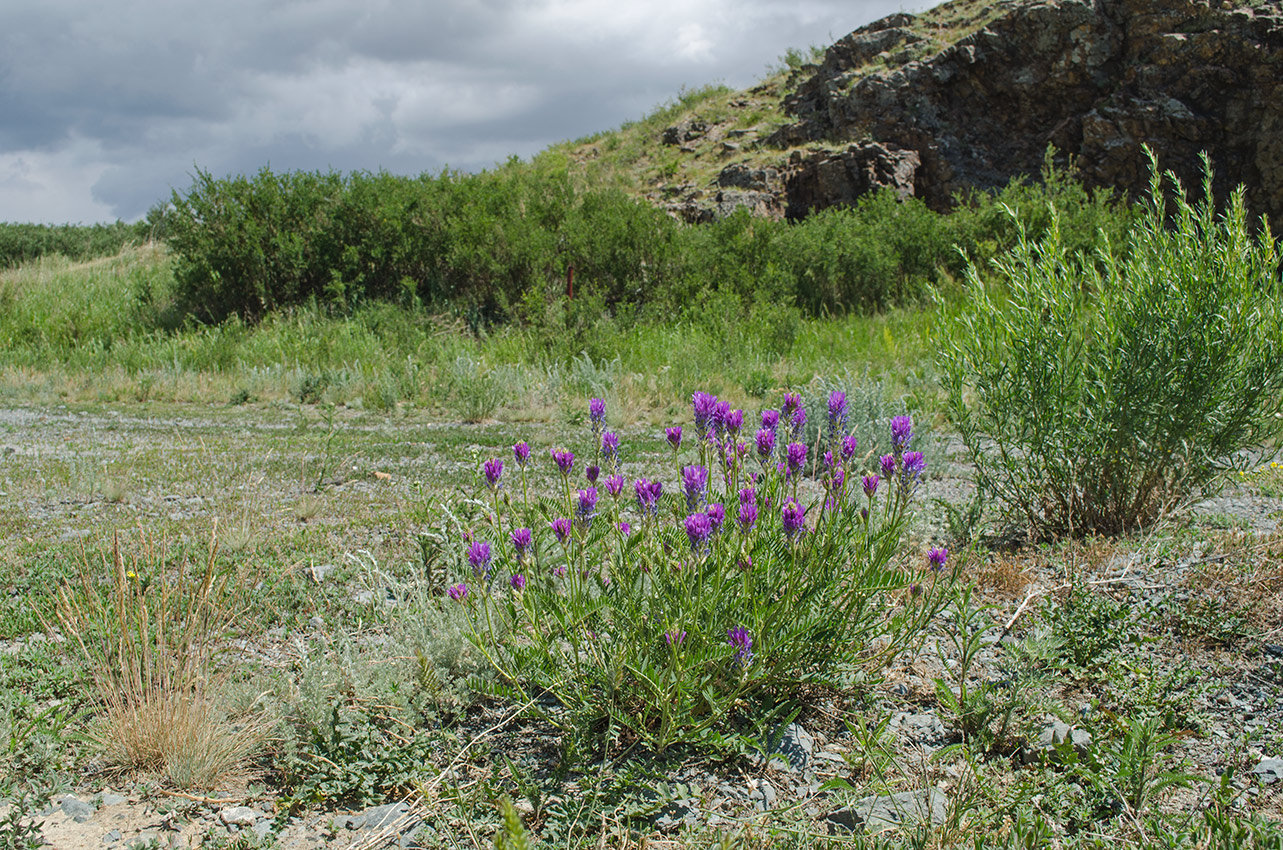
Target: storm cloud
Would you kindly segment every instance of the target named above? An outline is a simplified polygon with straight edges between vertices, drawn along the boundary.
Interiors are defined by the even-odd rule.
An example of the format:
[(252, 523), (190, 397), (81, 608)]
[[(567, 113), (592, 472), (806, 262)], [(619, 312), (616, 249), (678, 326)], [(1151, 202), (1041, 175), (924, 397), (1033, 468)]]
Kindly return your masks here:
[(737, 87), (749, 85), (787, 49), (831, 42), (864, 23), (906, 7), (898, 0), (657, 0), (635, 3), (600, 0), (305, 0), (225, 0), (216, 4), (171, 0), (124, 0), (107, 4), (82, 0), (11, 0), (0, 8), (0, 221), (87, 222), (137, 218), (175, 189), (185, 190), (197, 168), (219, 175), (293, 169), (378, 170), (414, 174), (446, 167), (473, 170), (634, 119), (687, 87), (718, 81)]

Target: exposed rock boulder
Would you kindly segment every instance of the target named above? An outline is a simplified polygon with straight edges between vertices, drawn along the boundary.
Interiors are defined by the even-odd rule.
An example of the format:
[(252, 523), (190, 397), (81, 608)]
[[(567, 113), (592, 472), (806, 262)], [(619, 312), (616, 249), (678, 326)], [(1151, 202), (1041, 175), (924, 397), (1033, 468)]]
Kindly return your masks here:
[(840, 153), (815, 154), (782, 166), (790, 217), (849, 200), (886, 184), (944, 210), (962, 189), (999, 187), (1018, 174), (1037, 175), (1048, 144), (1077, 159), (1081, 176), (1089, 183), (1141, 195), (1148, 182), (1145, 144), (1191, 188), (1201, 181), (1198, 153), (1208, 150), (1216, 170), (1218, 196), (1242, 182), (1252, 213), (1267, 216), (1276, 231), (1283, 229), (1283, 7), (1276, 1), (1239, 9), (1193, 0), (1000, 0), (983, 13), (994, 17), (985, 26), (953, 43), (934, 42), (912, 28), (914, 17), (900, 13), (866, 26), (837, 42), (785, 103), (792, 120), (766, 141), (777, 147), (848, 141), (855, 144)]

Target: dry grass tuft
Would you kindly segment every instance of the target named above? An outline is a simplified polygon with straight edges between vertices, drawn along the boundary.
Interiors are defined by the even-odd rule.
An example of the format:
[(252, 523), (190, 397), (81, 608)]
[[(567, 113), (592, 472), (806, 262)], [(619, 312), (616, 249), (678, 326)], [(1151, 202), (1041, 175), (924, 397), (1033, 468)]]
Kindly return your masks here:
[(97, 735), (109, 760), (121, 769), (157, 773), (179, 788), (210, 788), (238, 774), (266, 740), (266, 719), (253, 712), (237, 717), (227, 703), (227, 667), (219, 669), (218, 659), (242, 609), (243, 574), (235, 570), (218, 570), (216, 537), (211, 540), (204, 566), (194, 568), (185, 556), (172, 565), (166, 548), (142, 533), (137, 551), (123, 554), (118, 534), (113, 536), (111, 555), (105, 558), (106, 578), (88, 556), (82, 558), (78, 577), (59, 588), (56, 613), (63, 630), (84, 660), (102, 708)]

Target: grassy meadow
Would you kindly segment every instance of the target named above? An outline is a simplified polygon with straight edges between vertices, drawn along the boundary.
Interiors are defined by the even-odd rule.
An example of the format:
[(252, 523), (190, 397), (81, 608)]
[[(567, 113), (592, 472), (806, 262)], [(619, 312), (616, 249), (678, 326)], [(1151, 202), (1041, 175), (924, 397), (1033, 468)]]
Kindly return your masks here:
[[(1283, 847), (1283, 470), (1273, 463), (1283, 408), (1283, 308), (1275, 247), (1234, 207), (1117, 205), (1066, 186), (1009, 188), (1006, 199), (1069, 199), (1055, 216), (1035, 204), (1002, 223), (995, 198), (947, 216), (873, 206), (796, 225), (736, 221), (691, 233), (660, 222), (638, 254), (579, 248), (598, 263), (571, 299), (561, 292), (563, 243), (516, 244), (481, 275), (478, 246), (526, 225), (512, 210), (406, 228), (408, 252), (380, 267), (379, 243), (317, 257), (358, 214), (367, 179), (266, 175), (193, 189), (221, 197), (286, 188), (333, 217), (304, 217), (319, 246), (278, 231), (253, 245), (170, 220), (179, 237), (74, 260), (53, 253), (0, 270), (0, 815), (0, 847), (281, 847)], [(970, 246), (975, 263), (949, 251), (880, 253), (872, 224), (894, 214), (936, 242)], [(636, 213), (610, 201), (572, 195), (550, 223), (572, 241), (598, 202), (615, 223)], [(419, 203), (471, 183), (444, 179), (395, 186)], [(224, 298), (225, 318), (201, 314), (201, 293)]]

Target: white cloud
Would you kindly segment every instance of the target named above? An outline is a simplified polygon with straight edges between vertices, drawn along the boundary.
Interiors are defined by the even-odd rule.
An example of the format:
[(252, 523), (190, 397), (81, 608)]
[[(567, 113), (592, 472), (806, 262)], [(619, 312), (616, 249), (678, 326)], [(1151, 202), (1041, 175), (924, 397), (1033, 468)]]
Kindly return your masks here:
[(450, 165), (473, 169), (633, 119), (685, 87), (717, 81), (748, 85), (788, 48), (827, 42), (876, 17), (902, 9), (899, 0), (439, 0), (229, 0), (214, 4), (192, 0), (11, 0), (0, 7), (0, 219), (43, 221), (88, 221), (138, 217), (173, 188), (185, 189), (194, 166), (221, 174), (271, 168), (380, 169), (414, 173)]

